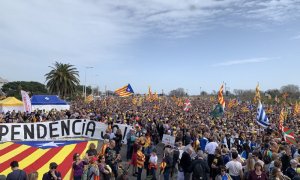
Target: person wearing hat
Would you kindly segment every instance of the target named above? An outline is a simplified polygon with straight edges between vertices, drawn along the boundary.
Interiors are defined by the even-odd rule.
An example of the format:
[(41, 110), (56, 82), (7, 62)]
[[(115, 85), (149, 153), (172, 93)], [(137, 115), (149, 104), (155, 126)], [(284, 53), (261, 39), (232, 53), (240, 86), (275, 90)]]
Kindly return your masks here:
[(58, 166), (55, 162), (51, 162), (49, 166), (49, 171), (44, 174), (42, 180), (60, 180), (62, 179), (61, 174), (58, 170), (57, 172), (57, 166)]
[(12, 172), (8, 174), (7, 179), (8, 180), (14, 180), (16, 179), (21, 180), (25, 180), (27, 179), (27, 175), (26, 175), (25, 171), (19, 169), (19, 165), (17, 161), (12, 161), (10, 164), (12, 171)]

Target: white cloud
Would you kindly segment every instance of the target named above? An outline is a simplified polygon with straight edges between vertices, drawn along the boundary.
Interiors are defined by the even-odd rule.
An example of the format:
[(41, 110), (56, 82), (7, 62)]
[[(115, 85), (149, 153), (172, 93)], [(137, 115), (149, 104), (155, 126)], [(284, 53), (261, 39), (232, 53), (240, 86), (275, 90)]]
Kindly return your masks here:
[(262, 58), (256, 58), (246, 59), (238, 60), (228, 61), (220, 63), (213, 64), (212, 66), (216, 67), (225, 66), (239, 65), (246, 64), (256, 63), (260, 63), (271, 60), (276, 59), (274, 58), (260, 57)]
[[(62, 60), (83, 67), (87, 64), (103, 66), (101, 63), (119, 63), (129, 60), (131, 55), (127, 53), (129, 48), (135, 48), (132, 44), (145, 37), (157, 36), (167, 38), (177, 38), (190, 37), (197, 33), (219, 26), (228, 25), (248, 27), (253, 26), (259, 27), (266, 22), (281, 22), (297, 19), (300, 13), (299, 0), (287, 0), (283, 1), (275, 0), (181, 0), (138, 0), (126, 0), (116, 1), (94, 0), (90, 1), (80, 0), (63, 0), (57, 1), (37, 0), (15, 0), (13, 1), (0, 1), (0, 59), (5, 61), (6, 65), (12, 67), (22, 60), (37, 65), (48, 66), (56, 60)], [(17, 76), (8, 70), (0, 72), (11, 76)]]
[(300, 35), (297, 35), (293, 37), (290, 39), (296, 40), (300, 39)]

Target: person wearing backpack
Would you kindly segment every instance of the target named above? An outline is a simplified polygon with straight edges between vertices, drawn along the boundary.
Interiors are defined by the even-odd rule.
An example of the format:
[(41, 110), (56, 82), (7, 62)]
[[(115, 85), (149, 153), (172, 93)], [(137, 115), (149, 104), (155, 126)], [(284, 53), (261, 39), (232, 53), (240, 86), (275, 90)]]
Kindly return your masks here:
[(208, 164), (204, 159), (204, 156), (202, 151), (199, 151), (195, 160), (193, 160), (189, 169), (189, 172), (192, 173), (192, 180), (207, 180), (209, 179), (209, 175), (210, 171)]

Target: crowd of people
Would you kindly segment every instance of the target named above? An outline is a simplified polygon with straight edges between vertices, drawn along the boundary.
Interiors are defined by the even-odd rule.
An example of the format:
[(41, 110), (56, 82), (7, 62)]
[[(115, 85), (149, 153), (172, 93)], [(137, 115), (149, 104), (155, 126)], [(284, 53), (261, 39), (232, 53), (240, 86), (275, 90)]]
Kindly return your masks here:
[[(235, 105), (226, 108), (225, 112), (219, 117), (212, 117), (211, 113), (218, 101), (207, 97), (196, 97), (190, 98), (191, 106), (188, 111), (183, 111), (184, 99), (169, 97), (161, 97), (155, 101), (139, 98), (123, 98), (109, 97), (87, 103), (79, 99), (71, 103), (71, 109), (66, 111), (59, 111), (53, 110), (49, 112), (42, 110), (31, 113), (10, 112), (0, 114), (0, 122), (6, 123), (13, 122), (33, 122), (54, 121), (62, 119), (89, 119), (109, 124), (118, 123), (132, 125), (133, 129), (126, 135), (127, 145), (122, 144), (122, 135), (121, 131), (113, 132), (111, 128), (107, 129), (101, 147), (90, 146), (86, 156), (81, 160), (79, 154), (74, 154), (74, 161), (72, 165), (74, 179), (155, 179), (162, 178), (166, 180), (170, 179), (187, 180), (193, 179), (228, 180), (254, 180), (277, 179), (283, 180), (294, 179), (300, 179), (300, 147), (296, 144), (290, 144), (285, 141), (278, 127), (280, 110), (284, 108), (282, 104), (265, 105), (268, 117), (271, 123), (270, 127), (265, 129), (256, 124), (257, 106), (250, 102), (239, 102)], [(284, 125), (294, 131), (296, 142), (299, 138), (299, 125), (298, 121), (299, 115), (288, 112)], [(175, 137), (175, 144), (165, 145), (161, 151), (158, 147), (165, 133)], [(55, 179), (59, 179), (59, 174), (48, 172), (49, 176), (55, 175)], [(122, 156), (120, 152), (123, 147), (126, 157)]]

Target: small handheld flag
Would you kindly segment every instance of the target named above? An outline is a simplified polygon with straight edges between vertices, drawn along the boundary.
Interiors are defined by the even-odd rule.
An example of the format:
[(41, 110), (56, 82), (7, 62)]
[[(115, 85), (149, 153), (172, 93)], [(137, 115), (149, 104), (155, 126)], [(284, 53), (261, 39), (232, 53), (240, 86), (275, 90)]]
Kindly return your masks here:
[(186, 112), (190, 110), (191, 104), (189, 99), (187, 99), (185, 103), (183, 104), (185, 104), (184, 111), (186, 111)]
[(297, 143), (294, 136), (294, 132), (290, 129), (282, 126), (282, 131), (284, 139), (287, 143), (297, 145)]
[(121, 97), (127, 97), (133, 94), (134, 94), (134, 92), (130, 84), (127, 85), (122, 87), (116, 90), (115, 91), (116, 94)]

